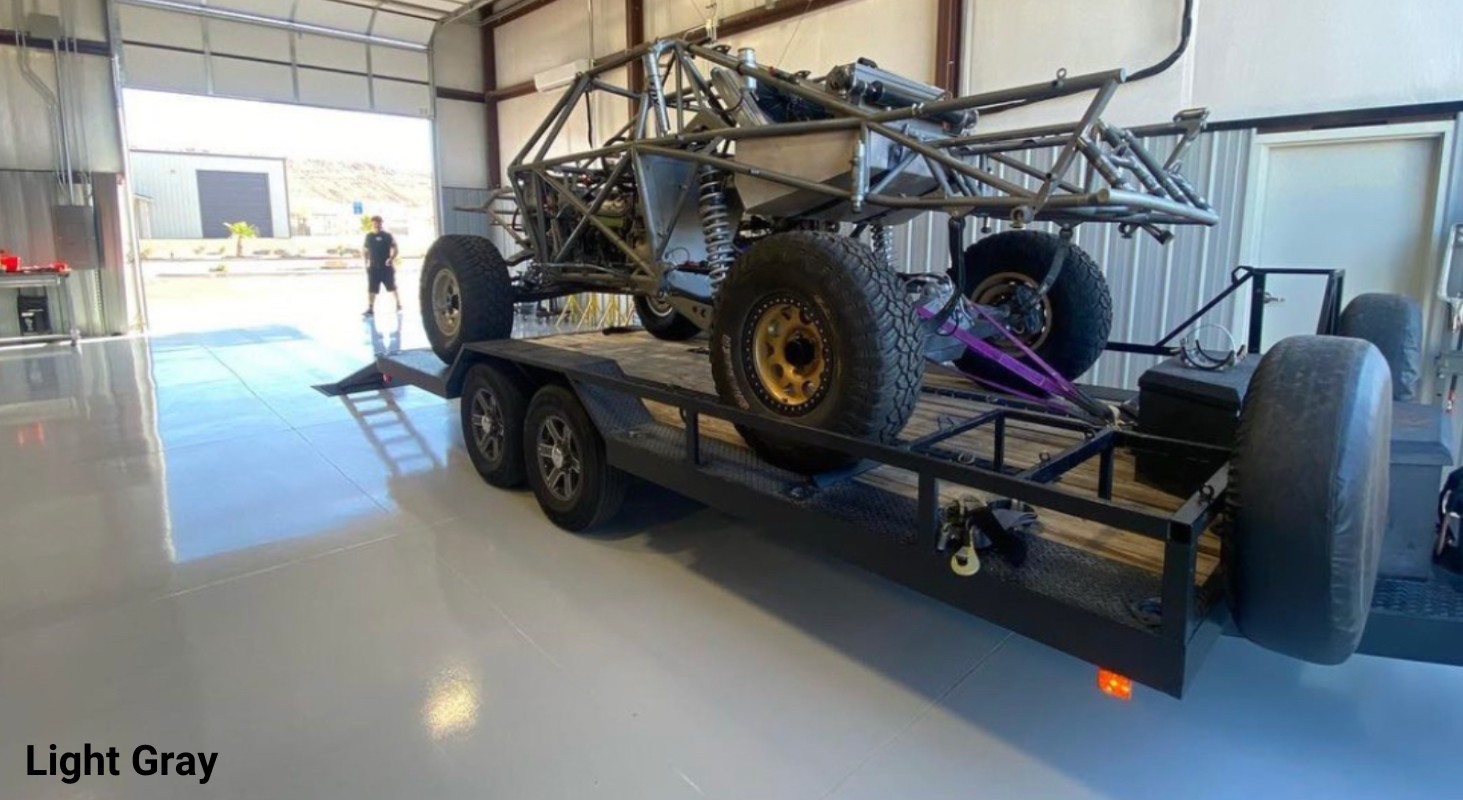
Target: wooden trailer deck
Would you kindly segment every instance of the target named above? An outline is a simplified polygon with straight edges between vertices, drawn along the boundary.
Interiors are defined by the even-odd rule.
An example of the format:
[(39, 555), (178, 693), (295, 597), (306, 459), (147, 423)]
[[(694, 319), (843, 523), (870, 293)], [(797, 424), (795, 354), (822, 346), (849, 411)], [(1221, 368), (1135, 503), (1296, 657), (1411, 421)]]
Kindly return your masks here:
[[(599, 332), (557, 335), (534, 340), (538, 344), (614, 359), (627, 376), (715, 395), (704, 339), (665, 343), (641, 331), (607, 334)], [(1041, 509), (1039, 536), (1160, 575), (1163, 564), (1164, 543), (1088, 520)], [(1006, 463), (1023, 470), (1083, 440), (1079, 433), (1015, 421), (1008, 424), (1005, 443)], [(1116, 454), (1112, 502), (1135, 508), (1173, 513), (1185, 500), (1137, 481), (1133, 452), (1121, 448)], [(900, 438), (907, 440), (928, 435), (993, 407), (976, 402), (924, 393)], [(915, 498), (918, 492), (917, 477), (907, 471), (883, 465), (852, 480)], [(940, 448), (989, 458), (993, 452), (993, 434), (986, 427), (942, 441)], [(1099, 466), (1092, 460), (1063, 475), (1058, 486), (1096, 498)], [(1201, 539), (1195, 582), (1206, 582), (1219, 562), (1219, 539), (1207, 532)], [(745, 448), (732, 424), (706, 417), (700, 422), (703, 436)], [(926, 387), (970, 388), (968, 380), (932, 364), (925, 376)], [(648, 401), (647, 408), (659, 422), (675, 427), (685, 427), (676, 408)], [(941, 484), (941, 504), (983, 493), (961, 486)]]

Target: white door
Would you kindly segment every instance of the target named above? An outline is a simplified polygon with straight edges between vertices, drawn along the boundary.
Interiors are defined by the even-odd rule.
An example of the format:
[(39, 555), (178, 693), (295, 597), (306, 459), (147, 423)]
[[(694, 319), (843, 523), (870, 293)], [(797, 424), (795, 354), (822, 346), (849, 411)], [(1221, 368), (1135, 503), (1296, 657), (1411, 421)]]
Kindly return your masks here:
[[(1426, 331), (1431, 331), (1445, 184), (1450, 154), (1451, 123), (1437, 122), (1256, 136), (1251, 155), (1242, 249), (1244, 264), (1259, 267), (1317, 267), (1345, 269), (1344, 302), (1362, 293), (1383, 292), (1411, 295), (1424, 305)], [(1272, 276), (1267, 291), (1277, 299), (1265, 308), (1263, 348), (1288, 336), (1315, 333), (1325, 280), (1308, 276)]]

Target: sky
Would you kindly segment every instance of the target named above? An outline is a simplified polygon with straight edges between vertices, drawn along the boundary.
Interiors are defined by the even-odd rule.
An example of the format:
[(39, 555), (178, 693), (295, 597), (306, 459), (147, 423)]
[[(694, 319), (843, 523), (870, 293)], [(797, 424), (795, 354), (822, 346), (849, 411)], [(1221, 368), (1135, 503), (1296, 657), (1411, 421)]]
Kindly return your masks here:
[(403, 171), (430, 172), (433, 166), (430, 121), (414, 118), (259, 102), (125, 89), (124, 98), (129, 148), (139, 150), (190, 150), (224, 154), (367, 162)]

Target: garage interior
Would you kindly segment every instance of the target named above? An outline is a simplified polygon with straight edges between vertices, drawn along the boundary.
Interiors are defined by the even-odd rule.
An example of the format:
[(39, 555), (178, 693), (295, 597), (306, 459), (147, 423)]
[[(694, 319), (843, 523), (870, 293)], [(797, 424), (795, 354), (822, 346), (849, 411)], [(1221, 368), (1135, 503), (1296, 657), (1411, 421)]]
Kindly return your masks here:
[[(0, 246), (15, 269), (0, 272), (0, 751), (0, 797), (905, 797), (1436, 796), (1455, 784), (1463, 713), (1463, 561), (1437, 495), (1463, 450), (1454, 416), (1463, 264), (1463, 8), (1451, 1), (1152, 0), (0, 0)], [(697, 280), (730, 293), (763, 241), (866, 241), (910, 287), (949, 272), (959, 282), (979, 242), (1058, 234), (1061, 222), (979, 210), (1068, 173), (1047, 153), (1009, 143), (1048, 138), (1060, 123), (1137, 136), (1111, 163), (1148, 174), (1202, 224), (1084, 222), (1063, 239), (1041, 295), (1072, 270), (1068, 245), (1090, 256), (1111, 309), (1106, 349), (1051, 391), (1080, 423), (1046, 439), (1021, 439), (1034, 389), (973, 401), (961, 374), (925, 366), (893, 440), (860, 444), (780, 429), (803, 455), (846, 446), (849, 463), (757, 495), (714, 466), (735, 463), (758, 487), (783, 476), (723, 391), (718, 334), (668, 342), (621, 289), (594, 290), (601, 263), (571, 292), (528, 286), (538, 223), (609, 242), (629, 228), (604, 221), (605, 195), (517, 213), (504, 205), (556, 191), (566, 159), (661, 125), (694, 140), (746, 108), (664, 99), (696, 96), (690, 69), (667, 72), (660, 123), (649, 109), (661, 56), (686, 51), (711, 75), (719, 52), (751, 107), (778, 78), (815, 84), (839, 64), (903, 76), (917, 100), (849, 100), (868, 140), (801, 190), (824, 193), (823, 221), (740, 243), (723, 285), (699, 268), (668, 271), (647, 295), (689, 321)], [(509, 257), (508, 333), (460, 337), (445, 364), (431, 326), (446, 324), (431, 254), (403, 252), (400, 321), (313, 303), (308, 289), (274, 301), (287, 313), (178, 332), (150, 315), (143, 239), (202, 239), (202, 229), (153, 237), (148, 182), (181, 168), (205, 221), (261, 215), (260, 238), (296, 237), (283, 161), (250, 155), (158, 153), (128, 143), (132, 90), (422, 119), (432, 128), (431, 222), (411, 224), (424, 242), (467, 241)], [(1333, 597), (1362, 609), (1339, 665), (1254, 614), (1307, 613), (1255, 588), (1243, 506), (1211, 475), (1265, 477), (1286, 521), (1269, 539), (1319, 526), (1347, 543), (1352, 510), (1387, 526), (1349, 546), (1369, 572)], [(526, 440), (511, 465), (534, 490), (500, 491), (483, 450), (481, 397), (527, 401), (552, 390), (588, 421), (585, 450), (625, 484), (624, 509), (586, 532), (545, 503)], [(982, 465), (933, 446), (978, 428), (972, 410), (1001, 423), (992, 480), (1051, 500), (1017, 557), (971, 515), (969, 533), (919, 552), (940, 574), (926, 579), (902, 539), (851, 552), (857, 497), (896, 496), (929, 535), (968, 510), (960, 477)], [(891, 225), (830, 215), (897, 196), (857, 181), (876, 126), (949, 113), (993, 146), (968, 158), (996, 190), (970, 191), (957, 168), (908, 154), (941, 197)], [(1114, 626), (1056, 604), (1032, 576), (1069, 550), (1145, 577), (1154, 595), (1122, 597)], [(1161, 486), (1182, 470), (1140, 448), (1201, 440), (1212, 423), (1230, 431), (1182, 492)], [(1297, 339), (1351, 342), (1355, 370), (1311, 385), (1314, 361), (1281, 360)], [(1185, 513), (1191, 492), (1221, 509), (1187, 516), (1202, 536), (1128, 538), (1125, 527)], [(1067, 80), (1127, 69), (1100, 121), (1084, 117), (1095, 91), (1066, 92)], [(202, 772), (145, 773), (140, 747), (217, 758)], [(1129, 644), (1173, 632), (1154, 602), (1195, 596), (1174, 651)], [(788, 106), (757, 125), (836, 129), (839, 112)], [(1015, 87), (1037, 87), (1051, 99), (958, 109), (940, 104)], [(1408, 311), (1371, 328), (1342, 308), (1385, 294)], [(477, 365), (508, 365), (519, 395), (473, 393)], [(1298, 439), (1326, 408), (1357, 422), (1336, 425), (1337, 443)], [(1261, 420), (1259, 382), (1303, 405)], [(115, 774), (86, 760), (46, 760), (86, 750), (122, 752)], [(1278, 443), (1233, 442), (1235, 427), (1267, 425)], [(1310, 515), (1306, 486), (1318, 474), (1332, 505)], [(697, 205), (689, 170), (680, 172), (673, 209)], [(1013, 591), (958, 600), (950, 593), (1005, 580)], [(736, 176), (750, 221), (760, 172)], [(1181, 163), (1146, 169), (1141, 155), (1184, 149)], [(1190, 549), (1189, 573), (1170, 581), (1175, 545)], [(665, 454), (650, 454), (647, 431), (670, 432)], [(1060, 592), (1102, 591), (1074, 573)], [(466, 291), (450, 308), (474, 331)], [(1296, 576), (1297, 593), (1337, 574)], [(1041, 359), (1013, 338), (1007, 357)], [(747, 161), (759, 138), (732, 142)], [(1158, 495), (1158, 517), (1133, 510)]]

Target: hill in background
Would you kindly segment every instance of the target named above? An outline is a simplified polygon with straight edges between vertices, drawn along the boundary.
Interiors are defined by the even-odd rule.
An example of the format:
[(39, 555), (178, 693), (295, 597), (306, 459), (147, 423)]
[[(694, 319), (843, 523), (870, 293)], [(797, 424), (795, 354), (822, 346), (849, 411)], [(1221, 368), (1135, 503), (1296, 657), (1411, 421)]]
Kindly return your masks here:
[(310, 159), (286, 161), (286, 167), (291, 210), (297, 214), (332, 213), (341, 206), (361, 202), (368, 213), (373, 213), (372, 208), (397, 210), (414, 209), (430, 209), (434, 206), (431, 174), (400, 171), (365, 162), (343, 162)]

